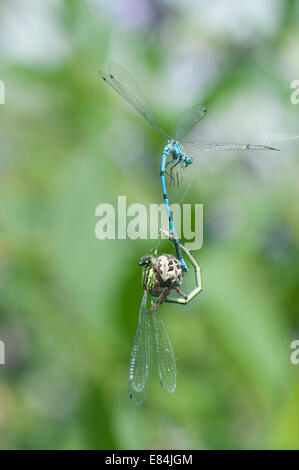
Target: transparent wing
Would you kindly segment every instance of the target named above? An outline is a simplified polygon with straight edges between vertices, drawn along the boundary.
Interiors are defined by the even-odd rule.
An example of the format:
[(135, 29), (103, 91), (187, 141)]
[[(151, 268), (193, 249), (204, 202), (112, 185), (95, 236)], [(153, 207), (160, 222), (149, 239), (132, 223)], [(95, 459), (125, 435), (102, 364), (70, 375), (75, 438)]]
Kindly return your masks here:
[(278, 151), (279, 149), (270, 146), (259, 144), (250, 144), (232, 143), (218, 142), (214, 142), (195, 140), (182, 140), (183, 144), (186, 144), (192, 147), (202, 150), (273, 150)]
[(201, 105), (196, 105), (184, 111), (178, 118), (175, 128), (176, 139), (180, 141), (184, 138), (205, 115), (207, 110), (205, 106)]
[(176, 365), (173, 348), (166, 328), (158, 312), (157, 311), (152, 314), (152, 320), (154, 335), (153, 333), (155, 348), (156, 360), (160, 382), (165, 391), (169, 393), (174, 393), (176, 386)]
[(136, 83), (123, 67), (118, 64), (112, 63), (108, 65), (108, 72), (99, 70), (101, 77), (141, 114), (166, 140), (170, 139), (163, 129), (158, 124), (150, 108), (146, 99), (138, 85)]
[(136, 405), (140, 406), (144, 401), (147, 395), (148, 391), (148, 385), (144, 390), (140, 392), (136, 392), (132, 387), (130, 387), (129, 394), (130, 399), (134, 401)]
[(148, 379), (147, 380), (146, 384), (143, 390), (139, 392), (135, 391), (133, 387), (130, 384), (129, 389), (129, 397), (134, 401), (136, 405), (140, 406), (144, 401), (148, 393), (149, 387), (150, 382), (152, 374), (152, 359), (150, 362)]
[(151, 337), (152, 333), (149, 315), (146, 314), (147, 304), (147, 292), (144, 291), (139, 313), (138, 325), (132, 349), (129, 367), (129, 387), (136, 392), (142, 392), (148, 384), (151, 366), (152, 345), (152, 341)]

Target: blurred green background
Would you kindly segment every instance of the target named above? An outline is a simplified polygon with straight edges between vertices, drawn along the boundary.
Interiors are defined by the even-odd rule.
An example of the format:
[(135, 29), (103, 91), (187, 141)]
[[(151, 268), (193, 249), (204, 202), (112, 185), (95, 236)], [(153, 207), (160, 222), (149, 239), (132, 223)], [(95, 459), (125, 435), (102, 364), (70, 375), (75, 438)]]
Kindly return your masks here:
[(202, 267), (204, 292), (188, 306), (164, 305), (160, 308), (175, 350), (178, 371), (177, 390), (170, 396), (159, 385), (155, 372), (146, 402), (139, 408), (128, 399), (128, 365), (142, 293), (141, 272), (136, 261), (155, 246), (156, 240), (98, 240), (95, 236), (95, 207), (101, 203), (116, 204), (118, 195), (127, 195), (127, 203), (162, 203), (158, 169), (163, 139), (100, 78), (97, 71), (111, 61), (120, 62), (137, 78), (164, 129), (170, 134), (178, 113), (196, 103), (206, 103), (209, 112), (199, 128), (203, 139), (258, 142), (266, 138), (298, 134), (299, 105), (290, 104), (291, 82), (299, 77), (299, 3), (293, 0), (212, 1), (128, 0), (50, 0), (0, 1), (0, 79), (5, 82), (6, 104), (0, 106), (1, 163), (0, 169), (0, 339), (6, 343), (6, 365), (0, 366), (0, 447), (4, 449), (70, 449), (198, 449), (299, 448), (299, 367), (290, 363), (290, 342), (299, 338), (298, 303), (298, 144), (288, 140), (278, 145), (282, 152), (210, 152), (196, 170), (187, 171), (183, 186), (170, 192), (172, 202), (178, 202), (191, 184), (183, 202), (204, 203), (204, 246), (194, 254)]

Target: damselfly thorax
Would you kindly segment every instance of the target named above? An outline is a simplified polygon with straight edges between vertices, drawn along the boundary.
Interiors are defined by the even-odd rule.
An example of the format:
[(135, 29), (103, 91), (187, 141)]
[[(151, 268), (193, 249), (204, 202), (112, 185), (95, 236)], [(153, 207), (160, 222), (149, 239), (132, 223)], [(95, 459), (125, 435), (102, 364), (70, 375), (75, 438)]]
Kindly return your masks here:
[(168, 295), (172, 289), (180, 288), (183, 278), (182, 266), (178, 259), (171, 255), (167, 254), (163, 254), (158, 257), (155, 256), (151, 257), (142, 257), (139, 262), (140, 265), (145, 267), (143, 275), (143, 288), (153, 297), (158, 297), (164, 293)]
[(179, 142), (175, 140), (171, 140), (165, 148), (163, 152), (167, 158), (168, 155), (170, 155), (171, 159), (165, 163), (165, 170), (168, 175), (170, 179), (171, 184), (178, 186), (183, 179), (183, 170), (191, 164), (193, 163), (193, 158), (186, 156)]

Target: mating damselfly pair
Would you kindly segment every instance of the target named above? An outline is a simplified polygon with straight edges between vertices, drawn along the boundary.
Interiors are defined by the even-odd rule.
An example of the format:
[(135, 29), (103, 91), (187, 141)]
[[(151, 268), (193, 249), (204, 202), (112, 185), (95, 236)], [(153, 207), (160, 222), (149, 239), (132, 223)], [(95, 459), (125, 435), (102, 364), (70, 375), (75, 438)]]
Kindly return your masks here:
[[(203, 141), (190, 135), (193, 129), (206, 114), (207, 108), (202, 105), (196, 105), (184, 111), (178, 118), (175, 127), (175, 139), (172, 139), (160, 126), (156, 120), (141, 89), (125, 69), (121, 65), (114, 63), (109, 63), (107, 72), (99, 70), (101, 77), (141, 114), (168, 142), (162, 153), (160, 172), (163, 196), (165, 203), (169, 219), (169, 224), (172, 234), (177, 256), (182, 265), (183, 271), (187, 272), (188, 270), (183, 258), (176, 234), (170, 209), (165, 180), (165, 172), (169, 169), (169, 175), (172, 182), (177, 181), (182, 177), (184, 169), (193, 163), (194, 158), (198, 157), (201, 151), (216, 150), (278, 150), (273, 147), (260, 144), (249, 144)], [(187, 147), (191, 153), (188, 157), (186, 153)], [(167, 162), (168, 155), (172, 158)]]
[[(191, 132), (199, 122), (206, 115), (206, 107), (202, 105), (196, 105), (183, 112), (178, 118), (175, 128), (175, 139), (171, 138), (158, 124), (140, 88), (123, 67), (112, 62), (108, 67), (108, 71), (99, 71), (103, 79), (140, 113), (167, 141), (162, 153), (160, 172), (162, 191), (169, 219), (170, 233), (163, 231), (174, 244), (176, 250), (177, 258), (167, 254), (142, 257), (138, 263), (144, 268), (143, 277), (143, 283), (144, 293), (139, 312), (138, 326), (135, 337), (130, 361), (129, 374), (130, 397), (139, 405), (143, 402), (147, 393), (153, 365), (153, 358), (155, 356), (160, 383), (167, 392), (173, 393), (176, 386), (176, 364), (173, 349), (165, 326), (157, 310), (163, 302), (174, 302), (182, 304), (186, 304), (202, 290), (200, 268), (190, 253), (180, 242), (177, 238), (170, 209), (165, 180), (166, 171), (172, 183), (178, 183), (182, 178), (184, 169), (193, 163), (194, 159), (203, 151), (210, 150), (278, 150), (272, 147), (261, 144), (248, 144), (202, 141), (196, 137), (192, 137)], [(184, 275), (188, 270), (182, 255), (183, 251), (193, 267), (195, 274), (195, 287), (187, 296), (179, 290)], [(172, 289), (179, 294), (178, 298), (168, 297)], [(148, 305), (148, 296), (150, 296), (150, 305)], [(153, 298), (158, 299), (154, 303)]]

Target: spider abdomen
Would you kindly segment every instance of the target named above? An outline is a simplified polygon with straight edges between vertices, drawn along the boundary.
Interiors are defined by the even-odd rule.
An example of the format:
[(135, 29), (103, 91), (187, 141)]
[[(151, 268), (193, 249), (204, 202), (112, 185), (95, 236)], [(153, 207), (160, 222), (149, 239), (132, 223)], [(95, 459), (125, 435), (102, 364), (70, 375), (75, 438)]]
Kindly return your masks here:
[(182, 284), (183, 278), (182, 268), (181, 264), (178, 259), (171, 255), (167, 254), (163, 254), (157, 258), (156, 267), (158, 273), (161, 278), (162, 282), (170, 287), (178, 287)]

